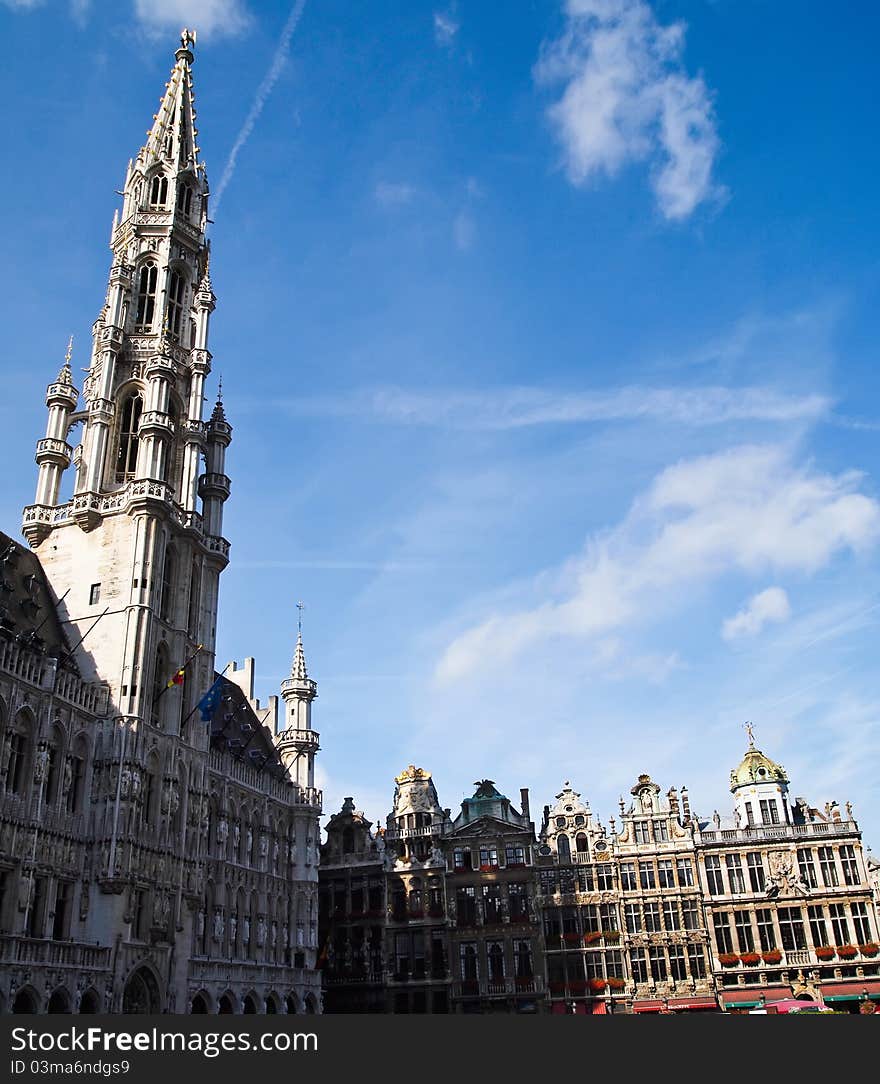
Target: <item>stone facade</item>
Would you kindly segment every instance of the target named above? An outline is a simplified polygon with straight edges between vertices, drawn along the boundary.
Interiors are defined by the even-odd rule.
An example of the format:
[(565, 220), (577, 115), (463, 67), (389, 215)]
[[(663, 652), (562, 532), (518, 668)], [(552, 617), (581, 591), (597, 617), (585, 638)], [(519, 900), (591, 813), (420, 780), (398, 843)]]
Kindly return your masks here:
[[(319, 1012), (321, 992), (316, 965), (320, 795), (313, 783), (318, 736), (311, 728), (311, 706), (318, 689), (307, 673), (301, 635), (281, 694), (286, 717), (279, 721), (277, 697), (264, 707), (253, 697), (253, 662), (216, 672), (215, 649), (220, 575), (230, 559), (222, 518), (231, 483), (224, 466), (232, 431), (219, 396), (210, 418), (203, 418), (206, 379), (212, 370), (207, 328), (216, 302), (209, 273), (208, 182), (198, 149), (192, 86), (193, 36), (185, 32), (148, 139), (127, 169), (121, 214), (114, 215), (108, 291), (93, 330), (91, 361), (81, 394), (73, 385), (70, 348), (56, 380), (47, 387), (47, 436), (38, 441), (36, 502), (24, 510), (23, 529), (32, 551), (0, 536), (0, 1010), (15, 1012)], [(72, 465), (71, 497), (62, 500), (62, 482)], [(67, 440), (79, 425), (82, 437), (75, 449)]]

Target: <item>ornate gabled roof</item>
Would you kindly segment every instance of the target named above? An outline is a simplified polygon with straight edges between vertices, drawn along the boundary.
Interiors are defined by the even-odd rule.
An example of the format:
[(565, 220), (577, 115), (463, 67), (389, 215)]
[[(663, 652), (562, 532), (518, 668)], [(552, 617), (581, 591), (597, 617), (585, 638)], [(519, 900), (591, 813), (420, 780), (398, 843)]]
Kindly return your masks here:
[(549, 810), (550, 816), (575, 814), (579, 813), (586, 814), (591, 814), (589, 804), (582, 801), (580, 793), (573, 790), (568, 780), (566, 780), (561, 791), (556, 796), (556, 804)]

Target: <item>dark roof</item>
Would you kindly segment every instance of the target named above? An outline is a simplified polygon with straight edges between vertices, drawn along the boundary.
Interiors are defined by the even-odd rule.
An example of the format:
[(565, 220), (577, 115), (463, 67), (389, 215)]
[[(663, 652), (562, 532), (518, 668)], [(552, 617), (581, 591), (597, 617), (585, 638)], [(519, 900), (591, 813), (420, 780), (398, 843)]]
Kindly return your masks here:
[(211, 715), (211, 748), (227, 751), (232, 757), (250, 764), (258, 770), (266, 770), (278, 778), (288, 778), (269, 729), (258, 718), (244, 693), (238, 685), (216, 673), (214, 678), (221, 683), (221, 695)]
[(70, 647), (59, 618), (57, 604), (38, 558), (33, 552), (4, 533), (0, 532), (0, 634), (13, 639), (25, 646), (46, 655), (60, 659), (65, 668), (78, 673), (78, 669), (70, 653)]

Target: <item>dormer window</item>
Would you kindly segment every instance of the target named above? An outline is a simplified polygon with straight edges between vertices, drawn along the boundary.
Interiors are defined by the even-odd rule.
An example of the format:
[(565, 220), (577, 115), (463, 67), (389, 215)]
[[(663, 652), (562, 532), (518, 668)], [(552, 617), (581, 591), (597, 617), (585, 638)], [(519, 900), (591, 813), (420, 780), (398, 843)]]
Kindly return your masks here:
[(151, 262), (145, 264), (140, 270), (138, 278), (136, 318), (135, 322), (137, 330), (148, 330), (152, 327), (155, 310), (155, 301), (158, 270), (156, 264)]
[(160, 209), (166, 206), (168, 190), (168, 180), (166, 176), (162, 174), (158, 174), (152, 178), (150, 189), (149, 204), (150, 209)]

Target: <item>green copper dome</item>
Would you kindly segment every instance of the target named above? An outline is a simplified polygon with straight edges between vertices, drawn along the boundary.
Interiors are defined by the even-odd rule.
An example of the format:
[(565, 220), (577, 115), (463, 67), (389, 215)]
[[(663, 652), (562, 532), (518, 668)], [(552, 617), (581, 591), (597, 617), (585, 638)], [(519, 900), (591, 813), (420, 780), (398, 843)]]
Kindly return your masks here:
[(770, 782), (789, 783), (788, 778), (782, 765), (776, 763), (752, 745), (749, 748), (738, 767), (731, 772), (730, 788), (734, 792), (738, 787), (757, 783)]

